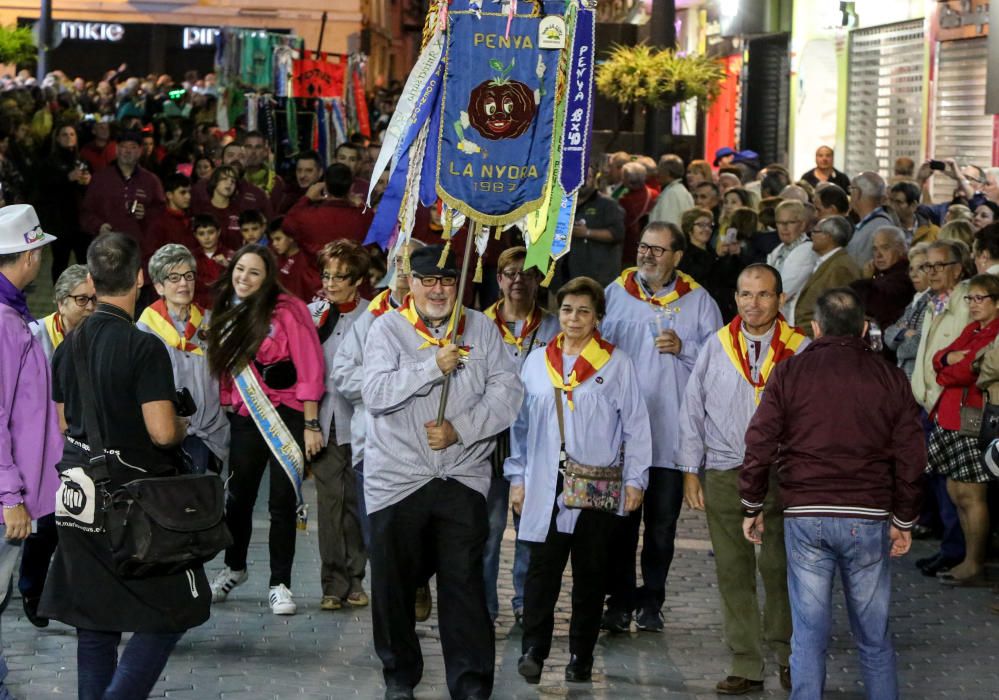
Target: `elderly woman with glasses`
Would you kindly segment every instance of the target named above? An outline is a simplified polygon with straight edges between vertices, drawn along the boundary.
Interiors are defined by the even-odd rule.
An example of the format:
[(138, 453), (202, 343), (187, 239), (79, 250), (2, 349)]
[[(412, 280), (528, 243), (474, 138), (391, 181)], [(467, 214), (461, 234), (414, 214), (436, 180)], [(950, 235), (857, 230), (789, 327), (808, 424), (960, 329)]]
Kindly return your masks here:
[(188, 249), (180, 244), (168, 244), (155, 251), (148, 265), (151, 279), (160, 298), (143, 311), (136, 324), (138, 328), (158, 336), (168, 348), (177, 391), (188, 390), (192, 401), (187, 410), (194, 409), (182, 448), (191, 458), (193, 470), (199, 474), (209, 470), (219, 472), (228, 455), (229, 441), (229, 425), (221, 406), (218, 382), (211, 378), (205, 354), (210, 312), (194, 302), (196, 261)]
[(88, 276), (88, 271), (85, 265), (72, 265), (64, 270), (55, 283), (53, 295), (57, 310), (39, 321), (33, 327), (33, 333), (40, 342), (47, 357), (50, 361), (55, 350), (67, 334), (93, 312), (96, 302), (94, 287)]
[[(326, 392), (319, 406), (319, 423), (323, 436), (324, 447), (311, 467), (316, 486), (318, 537), (321, 564), (322, 610), (332, 611), (344, 607), (364, 607), (369, 601), (362, 584), (367, 560), (362, 534), (356, 480), (351, 457), (351, 424), (354, 411), (353, 404), (336, 389), (331, 372), (326, 371)], [(358, 290), (368, 271), (370, 256), (358, 243), (348, 240), (338, 240), (324, 246), (318, 256), (325, 299), (308, 305), (319, 335), (327, 370), (331, 368), (338, 348), (355, 322), (367, 311), (369, 301), (360, 297)]]
[(965, 434), (962, 430), (962, 408), (983, 408), (983, 395), (977, 385), (979, 354), (991, 345), (999, 333), (999, 277), (987, 273), (972, 277), (961, 301), (967, 305), (971, 321), (954, 341), (934, 354), (933, 361), (937, 384), (942, 387), (942, 393), (930, 415), (933, 425), (929, 440), (928, 459), (930, 472), (946, 477), (946, 490), (956, 506), (965, 540), (965, 555), (963, 560), (938, 576), (943, 584), (953, 586), (980, 586), (986, 584), (984, 569), (989, 525), (989, 517), (986, 496), (988, 482), (996, 479), (995, 475), (983, 465), (976, 435)]
[(737, 278), (744, 266), (741, 260), (742, 243), (735, 228), (730, 235), (728, 230), (719, 232), (718, 245), (712, 245), (714, 215), (710, 210), (699, 207), (694, 207), (684, 212), (681, 218), (681, 228), (690, 243), (678, 267), (704, 286), (715, 300), (726, 324), (736, 315), (734, 296)]

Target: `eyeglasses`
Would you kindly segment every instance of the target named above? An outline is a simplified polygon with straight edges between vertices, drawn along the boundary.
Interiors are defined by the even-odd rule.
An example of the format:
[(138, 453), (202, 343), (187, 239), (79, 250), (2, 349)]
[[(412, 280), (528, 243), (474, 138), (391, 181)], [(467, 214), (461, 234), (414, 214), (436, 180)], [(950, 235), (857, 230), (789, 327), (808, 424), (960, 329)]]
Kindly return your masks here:
[(79, 308), (85, 308), (89, 305), (96, 305), (97, 301), (97, 296), (81, 295), (69, 295), (65, 298), (72, 299)]
[(321, 273), (321, 280), (324, 282), (332, 281), (341, 282), (348, 282), (352, 280), (352, 276), (345, 274), (337, 274)]
[(657, 259), (662, 257), (666, 252), (674, 252), (670, 249), (653, 245), (649, 245), (643, 242), (640, 242), (637, 249), (639, 254), (643, 254), (651, 253), (652, 257)]
[(176, 284), (183, 280), (187, 282), (193, 282), (195, 279), (195, 274), (192, 270), (185, 273), (171, 273), (165, 276), (165, 281)]
[(777, 227), (786, 226), (792, 226), (801, 223), (801, 219), (792, 219), (794, 220), (782, 221), (775, 221)]
[(454, 286), (457, 282), (457, 277), (453, 276), (427, 276), (427, 277), (415, 275), (413, 276), (419, 279), (423, 287), (427, 288), (431, 288), (439, 284), (444, 287), (449, 287)]
[(959, 264), (957, 261), (950, 261), (948, 262), (925, 263), (919, 266), (919, 270), (925, 274), (928, 274), (932, 272), (940, 272), (949, 266)]
[(994, 300), (998, 297), (995, 295), (965, 295), (963, 298), (966, 303), (970, 304), (973, 302), (977, 304), (983, 303), (985, 301), (990, 299)]
[(712, 228), (713, 224), (707, 221), (698, 221), (693, 224), (693, 227), (698, 228)]
[(750, 301), (754, 299), (764, 302), (769, 301), (777, 297), (777, 294), (767, 291), (756, 293), (745, 291), (736, 292), (736, 298), (740, 301)]
[(518, 277), (525, 280), (537, 279), (537, 274), (535, 270), (523, 270), (513, 271), (505, 270), (500, 273), (506, 280), (515, 281)]
[(832, 235), (822, 229), (818, 228), (815, 228), (807, 232), (807, 234), (810, 239), (816, 234)]

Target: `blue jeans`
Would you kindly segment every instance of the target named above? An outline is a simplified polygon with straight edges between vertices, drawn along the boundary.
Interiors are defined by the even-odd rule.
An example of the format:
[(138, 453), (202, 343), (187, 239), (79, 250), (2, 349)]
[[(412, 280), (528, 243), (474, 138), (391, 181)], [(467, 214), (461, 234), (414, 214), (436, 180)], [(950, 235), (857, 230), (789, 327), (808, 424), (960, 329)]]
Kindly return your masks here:
[(117, 651), (121, 640), (121, 633), (78, 629), (78, 700), (134, 700), (148, 697), (156, 683), (182, 633), (135, 633), (127, 643), (119, 660)]
[(889, 525), (887, 521), (826, 517), (791, 517), (784, 522), (788, 570), (788, 585), (793, 625), (791, 649), (792, 700), (818, 700), (823, 696), (827, 647), (830, 634), (832, 606), (831, 599), (833, 581), (838, 568), (842, 581), (850, 624), (858, 649), (866, 696), (869, 700), (892, 700), (898, 698), (895, 652), (889, 630), (889, 608), (891, 589)]

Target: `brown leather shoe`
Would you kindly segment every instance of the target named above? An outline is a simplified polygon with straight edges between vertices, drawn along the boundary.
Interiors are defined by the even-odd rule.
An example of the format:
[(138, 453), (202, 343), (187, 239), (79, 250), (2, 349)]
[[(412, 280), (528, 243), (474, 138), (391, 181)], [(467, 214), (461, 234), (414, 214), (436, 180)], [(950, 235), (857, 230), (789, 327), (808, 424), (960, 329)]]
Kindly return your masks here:
[(789, 666), (780, 666), (779, 675), (780, 684), (783, 689), (788, 691), (792, 690), (791, 670)]
[(728, 676), (723, 680), (718, 682), (716, 686), (716, 692), (725, 695), (740, 695), (752, 692), (763, 690), (764, 684), (762, 680), (751, 680), (747, 678), (735, 676)]

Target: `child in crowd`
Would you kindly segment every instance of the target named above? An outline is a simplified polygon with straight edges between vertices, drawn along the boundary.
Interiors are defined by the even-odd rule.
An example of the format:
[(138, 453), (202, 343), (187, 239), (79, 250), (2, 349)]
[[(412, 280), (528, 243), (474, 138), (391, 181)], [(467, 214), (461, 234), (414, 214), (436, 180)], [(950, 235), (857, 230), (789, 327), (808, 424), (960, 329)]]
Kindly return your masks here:
[(310, 261), (306, 253), (299, 248), (295, 240), (282, 229), (282, 218), (277, 218), (271, 224), (268, 231), (271, 247), (278, 258), (279, 278), (280, 284), (290, 293), (308, 303), (314, 299), (322, 286), (320, 275), (315, 261)]
[(225, 271), (233, 252), (220, 244), (220, 227), (213, 216), (206, 214), (201, 214), (194, 217), (193, 225), (194, 234), (200, 248), (194, 253), (197, 263), (197, 273), (195, 297), (195, 302), (207, 308), (211, 308), (214, 298), (213, 285)]
[(267, 220), (263, 213), (256, 209), (249, 209), (239, 214), (239, 220), (240, 230), (244, 245), (251, 244), (256, 244), (265, 247), (268, 245), (268, 240), (265, 234), (267, 229)]
[(189, 178), (177, 172), (166, 177), (163, 182), (166, 202), (166, 207), (159, 212), (151, 223), (148, 238), (150, 250), (143, 250), (143, 257), (145, 261), (157, 250), (164, 245), (173, 243), (183, 245), (193, 253), (197, 253), (199, 249), (198, 243), (192, 232), (189, 211), (191, 199), (191, 184)]

